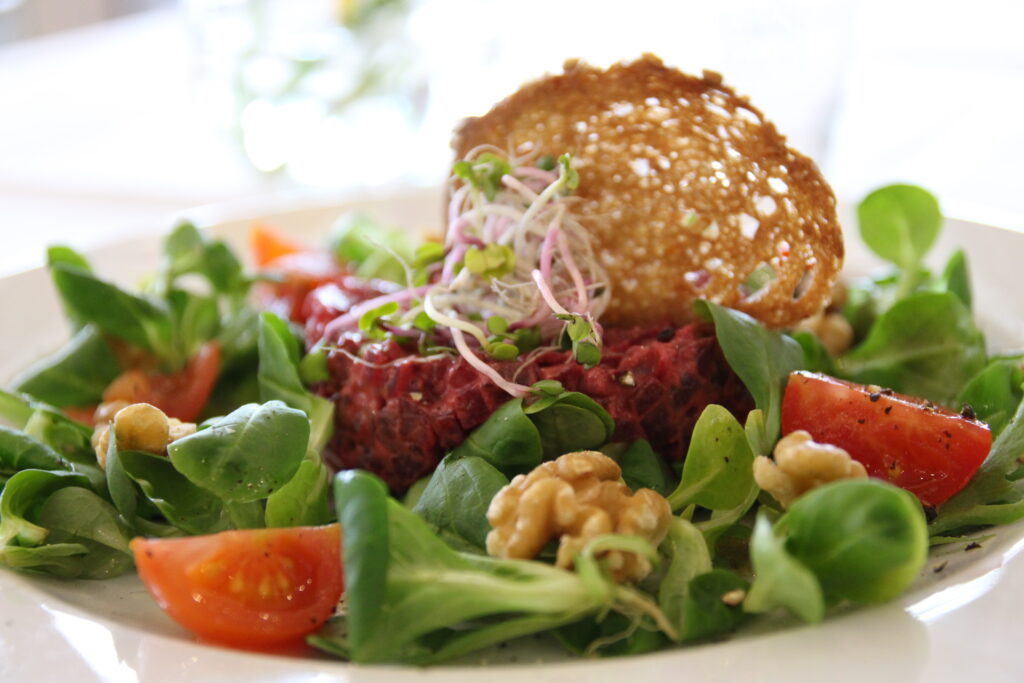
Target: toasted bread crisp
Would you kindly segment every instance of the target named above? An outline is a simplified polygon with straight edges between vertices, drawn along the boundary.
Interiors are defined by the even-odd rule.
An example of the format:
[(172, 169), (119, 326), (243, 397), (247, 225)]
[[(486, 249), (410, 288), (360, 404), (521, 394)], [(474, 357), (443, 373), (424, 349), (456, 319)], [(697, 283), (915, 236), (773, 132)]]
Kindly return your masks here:
[(692, 301), (702, 297), (746, 312), (772, 327), (789, 326), (823, 309), (842, 264), (843, 244), (833, 194), (813, 162), (787, 147), (784, 139), (753, 105), (722, 84), (720, 76), (707, 71), (700, 79), (666, 67), (655, 56), (649, 56), (603, 70), (575, 61), (566, 62), (564, 72), (526, 85), (482, 117), (464, 120), (453, 143), (459, 159), (479, 145), (494, 145), (518, 156), (571, 153), (580, 176), (578, 215), (593, 234), (596, 252), (610, 275), (613, 300), (602, 319), (606, 324), (622, 326), (688, 322), (694, 316)]

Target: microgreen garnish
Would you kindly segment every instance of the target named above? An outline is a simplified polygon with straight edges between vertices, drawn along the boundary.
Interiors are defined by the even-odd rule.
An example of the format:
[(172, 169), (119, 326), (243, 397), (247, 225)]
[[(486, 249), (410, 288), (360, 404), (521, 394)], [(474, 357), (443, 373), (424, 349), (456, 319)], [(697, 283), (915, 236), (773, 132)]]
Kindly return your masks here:
[(500, 341), (491, 343), (487, 347), (488, 352), (494, 360), (505, 361), (513, 360), (519, 356), (519, 349), (513, 344), (506, 342)]
[(386, 334), (383, 324), (386, 318), (398, 312), (400, 305), (396, 302), (389, 302), (378, 307), (365, 312), (360, 318), (358, 323), (359, 329), (366, 333), (367, 337), (371, 339), (383, 339)]
[(561, 177), (564, 183), (564, 188), (570, 191), (577, 189), (579, 184), (579, 174), (573, 166), (571, 158), (568, 154), (563, 154), (558, 159)]
[(509, 324), (507, 319), (501, 316), (495, 315), (488, 319), (486, 324), (489, 331), (493, 334), (499, 336), (506, 335), (509, 327)]
[(422, 332), (429, 333), (433, 332), (437, 325), (437, 324), (429, 315), (422, 311), (421, 311), (415, 315), (413, 322), (413, 326)]
[(488, 201), (493, 201), (501, 187), (503, 177), (512, 171), (508, 161), (492, 153), (483, 153), (474, 161), (463, 160), (455, 163), (453, 170), (455, 175), (467, 181), (477, 190), (483, 192)]
[(418, 248), (403, 265), (407, 289), (372, 299), (328, 324), (327, 337), (359, 328), (371, 341), (391, 337), (399, 343), (415, 340), (420, 351), (427, 354), (453, 348), (474, 368), (514, 397), (527, 396), (529, 389), (505, 378), (487, 363), (492, 360), (513, 361), (547, 343), (555, 345), (562, 336), (576, 361), (590, 368), (601, 361), (600, 327), (595, 323), (611, 298), (606, 274), (593, 253), (588, 232), (575, 220), (564, 197), (578, 188), (580, 178), (569, 155), (541, 158), (531, 166), (488, 150), (454, 164), (454, 188), (448, 210), (449, 224), (444, 244), (428, 243)]
[(427, 242), (416, 248), (412, 265), (415, 268), (424, 268), (427, 266), (440, 261), (444, 259), (444, 249), (443, 245), (437, 242)]
[(574, 359), (588, 368), (598, 364), (601, 358), (600, 343), (600, 338), (592, 323), (584, 316), (576, 314), (559, 314), (557, 318), (566, 321), (562, 337), (562, 347), (572, 351)]
[(491, 243), (483, 249), (476, 247), (470, 247), (466, 253), (464, 263), (466, 268), (472, 273), (489, 279), (494, 278), (500, 278), (511, 273), (514, 269), (516, 260), (514, 251), (508, 246)]

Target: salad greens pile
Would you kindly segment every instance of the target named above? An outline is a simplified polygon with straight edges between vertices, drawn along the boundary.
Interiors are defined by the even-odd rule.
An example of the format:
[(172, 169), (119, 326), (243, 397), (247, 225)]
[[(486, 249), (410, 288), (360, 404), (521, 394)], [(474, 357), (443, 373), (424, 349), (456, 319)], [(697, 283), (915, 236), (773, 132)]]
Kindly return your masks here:
[[(819, 621), (834, 604), (873, 604), (897, 597), (919, 575), (931, 543), (949, 542), (980, 527), (1024, 518), (1024, 403), (1024, 354), (989, 356), (971, 314), (972, 297), (966, 256), (957, 251), (939, 273), (923, 265), (942, 223), (937, 201), (921, 188), (897, 185), (872, 192), (859, 207), (860, 234), (889, 270), (851, 283), (840, 312), (854, 328), (854, 346), (835, 358), (812, 333), (769, 330), (745, 314), (702, 300), (696, 311), (713, 326), (726, 360), (748, 389), (757, 408), (744, 417), (712, 404), (700, 414), (683, 464), (673, 464), (644, 441), (615, 443), (615, 422), (596, 400), (551, 381), (537, 382), (506, 402), (399, 502), (374, 475), (357, 470), (331, 474), (319, 455), (334, 429), (334, 405), (308, 388), (327, 377), (325, 346), (308, 350), (290, 322), (253, 308), (248, 297), (254, 282), (225, 244), (182, 224), (165, 240), (161, 269), (135, 294), (98, 277), (83, 256), (66, 247), (51, 247), (47, 262), (73, 334), (66, 346), (15, 380), (13, 391), (0, 391), (0, 455), (0, 565), (68, 578), (110, 578), (133, 568), (129, 540), (136, 535), (171, 537), (237, 529), (342, 523), (346, 592), (343, 612), (309, 642), (356, 662), (438, 663), (518, 636), (546, 631), (572, 653), (618, 655), (723, 637), (759, 614), (787, 611), (803, 621)], [(886, 387), (957, 409), (967, 403), (997, 436), (991, 452), (972, 483), (927, 518), (916, 496), (879, 480), (843, 480), (813, 490), (784, 511), (753, 480), (753, 458), (770, 455), (779, 436), (783, 390), (790, 373), (801, 368)], [(637, 537), (610, 535), (597, 538), (576, 557), (572, 572), (552, 566), (553, 546), (535, 560), (497, 559), (486, 555), (487, 509), (496, 493), (514, 477), (566, 452), (599, 449), (617, 462), (630, 489), (650, 488), (666, 497), (675, 515), (659, 548)], [(196, 433), (169, 444), (167, 457), (120, 448), (112, 432), (102, 467), (91, 444), (92, 430), (62, 409), (100, 403), (107, 386), (141, 357), (162, 372), (180, 371), (204, 344), (217, 343), (222, 360), (213, 396)], [(337, 232), (331, 248), (358, 273), (409, 284), (409, 262), (440, 263), (445, 253), (421, 248), (357, 215)], [(611, 548), (649, 557), (655, 571), (637, 586), (614, 583), (601, 560)], [(461, 246), (467, 271), (484, 278), (515, 267), (506, 252)], [(589, 315), (563, 319), (567, 346), (586, 365), (597, 329)], [(480, 201), (494, 200), (494, 160), (456, 168)], [(395, 333), (385, 324), (399, 309), (389, 303), (363, 311), (353, 325), (382, 337)], [(554, 196), (575, 179), (570, 164), (549, 161)], [(520, 343), (496, 315), (489, 346)], [(419, 310), (408, 316), (410, 324), (425, 324)]]

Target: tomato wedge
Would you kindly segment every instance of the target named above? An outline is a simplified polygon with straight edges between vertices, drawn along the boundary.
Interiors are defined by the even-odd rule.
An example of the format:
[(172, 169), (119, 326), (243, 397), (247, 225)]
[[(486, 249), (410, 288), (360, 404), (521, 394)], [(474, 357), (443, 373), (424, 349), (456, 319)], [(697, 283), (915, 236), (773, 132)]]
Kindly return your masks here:
[(284, 256), (309, 250), (303, 244), (268, 224), (260, 221), (256, 221), (252, 223), (249, 236), (250, 250), (257, 266), (263, 267)]
[(202, 411), (212, 392), (218, 376), (220, 361), (220, 350), (217, 342), (209, 342), (201, 347), (197, 353), (180, 372), (168, 374), (156, 374), (137, 369), (127, 370), (115, 379), (104, 392), (103, 402), (122, 400), (132, 403), (145, 402), (158, 407), (169, 416), (188, 422), (195, 421)]
[(164, 539), (134, 538), (131, 544), (139, 574), (156, 601), (174, 620), (203, 639), (240, 647), (263, 647), (290, 644), (315, 631), (332, 615), (343, 589), (339, 525), (333, 526), (238, 530), (202, 536)]
[(846, 450), (852, 458), (862, 463), (870, 476), (886, 480), (915, 494), (925, 505), (936, 506), (946, 501), (966, 485), (985, 459), (991, 447), (992, 437), (988, 426), (972, 417), (952, 412), (924, 400), (894, 393), (890, 390), (843, 381), (820, 373), (796, 372), (789, 376), (782, 407), (782, 430), (784, 434), (801, 429), (810, 433), (815, 441), (833, 444)]

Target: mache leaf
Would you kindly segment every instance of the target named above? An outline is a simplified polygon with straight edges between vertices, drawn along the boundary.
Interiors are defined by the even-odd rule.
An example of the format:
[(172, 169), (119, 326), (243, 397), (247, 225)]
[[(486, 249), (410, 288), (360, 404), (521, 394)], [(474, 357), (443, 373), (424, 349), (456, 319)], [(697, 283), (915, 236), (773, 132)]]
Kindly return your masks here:
[(680, 483), (668, 499), (675, 511), (694, 504), (713, 510), (722, 510), (732, 508), (743, 502), (748, 496), (751, 484), (753, 455), (744, 429), (728, 410), (721, 406), (711, 404), (705, 408), (695, 426), (683, 467)]
[(887, 387), (903, 393), (928, 399), (949, 407), (966, 383), (984, 367), (986, 359), (984, 335), (976, 327), (970, 312), (958, 297), (952, 293), (918, 292), (896, 303), (875, 322), (864, 342), (839, 360), (839, 368), (843, 376), (857, 382)]
[(472, 548), (480, 552), (486, 547), (486, 537), (491, 528), (485, 516), (491, 501), (499, 490), (508, 484), (508, 478), (482, 458), (473, 456), (459, 457), (453, 453), (444, 458), (435, 471), (415, 506), (412, 510), (438, 529), (443, 537), (459, 549)]
[(766, 516), (762, 513), (757, 517), (751, 544), (751, 560), (755, 577), (743, 604), (744, 610), (754, 613), (766, 613), (783, 607), (807, 622), (818, 622), (825, 616), (825, 602), (821, 587), (814, 574), (786, 551), (784, 539), (777, 536)]
[(107, 386), (120, 374), (121, 369), (117, 359), (109, 345), (97, 328), (92, 325), (84, 325), (66, 345), (54, 354), (41, 360), (15, 379), (13, 384), (16, 391), (29, 394), (56, 407), (79, 406), (99, 403)]
[(280, 401), (269, 401), (263, 404), (248, 404), (215, 421), (207, 428), (169, 444), (168, 452), (174, 467), (194, 483), (214, 493), (225, 501), (243, 503), (255, 501), (266, 497), (285, 484), (293, 477), (306, 453), (310, 430), (309, 422), (304, 412), (290, 408)]
[(778, 437), (781, 414), (781, 402), (785, 384), (791, 372), (804, 368), (803, 352), (799, 344), (791, 338), (775, 330), (769, 330), (748, 315), (708, 301), (698, 300), (695, 304), (697, 312), (714, 323), (718, 342), (728, 363), (744, 384), (754, 400), (756, 407), (764, 412), (768, 436), (773, 442)]
[(267, 527), (313, 526), (330, 523), (332, 517), (329, 506), (328, 496), (331, 478), (330, 473), (318, 452), (310, 450), (293, 477), (284, 486), (270, 494), (266, 501), (265, 522)]
[(1024, 369), (1021, 364), (1021, 358), (998, 358), (991, 360), (987, 366), (970, 380), (957, 397), (954, 405), (970, 405), (978, 419), (989, 424), (994, 437), (998, 437), (1008, 423), (1024, 397)]
[(540, 434), (533, 421), (524, 413), (522, 399), (513, 399), (503, 404), (480, 426), (471, 432), (464, 442), (452, 451), (459, 457), (477, 456), (482, 458), (508, 477), (531, 469), (541, 462), (544, 451)]
[(145, 495), (172, 525), (190, 534), (204, 534), (213, 533), (231, 528), (223, 502), (212, 493), (194, 484), (176, 470), (168, 458), (138, 451), (118, 451), (119, 464), (126, 476), (136, 483)]
[(870, 249), (881, 257), (897, 265), (905, 271), (914, 270), (937, 238), (942, 222), (942, 215), (937, 200), (931, 193), (917, 186), (896, 184), (877, 189), (862, 200), (857, 209), (861, 237)]
[(98, 278), (88, 271), (61, 263), (57, 263), (50, 266), (52, 278), (65, 305), (79, 321), (92, 323), (105, 332), (173, 363), (183, 363), (184, 359), (172, 345), (173, 329), (169, 313), (162, 303), (157, 300), (129, 293), (113, 284)]

